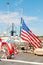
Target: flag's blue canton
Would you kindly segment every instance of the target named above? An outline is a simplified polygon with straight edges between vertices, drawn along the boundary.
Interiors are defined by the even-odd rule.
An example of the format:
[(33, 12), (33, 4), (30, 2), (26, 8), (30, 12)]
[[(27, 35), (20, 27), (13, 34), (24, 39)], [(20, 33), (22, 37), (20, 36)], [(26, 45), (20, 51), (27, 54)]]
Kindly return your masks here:
[(23, 20), (22, 25), (22, 29), (26, 31), (26, 32), (30, 34), (30, 30), (29, 29), (24, 22)]

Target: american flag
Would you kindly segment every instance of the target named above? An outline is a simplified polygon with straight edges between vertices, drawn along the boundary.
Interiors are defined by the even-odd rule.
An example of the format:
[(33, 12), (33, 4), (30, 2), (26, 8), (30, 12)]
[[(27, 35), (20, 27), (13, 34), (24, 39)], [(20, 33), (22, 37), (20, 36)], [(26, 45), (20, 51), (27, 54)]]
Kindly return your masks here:
[(22, 39), (30, 43), (34, 48), (34, 49), (42, 47), (41, 46), (41, 41), (37, 36), (33, 34), (31, 30), (27, 27), (22, 17), (21, 20), (22, 18), (21, 22), (22, 20), (21, 32), (21, 39)]

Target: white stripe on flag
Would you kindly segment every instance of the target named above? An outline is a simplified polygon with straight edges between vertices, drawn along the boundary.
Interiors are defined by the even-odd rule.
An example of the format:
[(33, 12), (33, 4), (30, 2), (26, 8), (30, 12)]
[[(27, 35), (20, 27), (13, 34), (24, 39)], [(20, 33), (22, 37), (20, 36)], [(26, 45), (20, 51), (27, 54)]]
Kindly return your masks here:
[[(32, 43), (31, 44), (37, 48), (38, 48), (37, 44), (35, 44), (34, 40), (31, 38), (30, 37), (28, 33), (26, 31), (22, 30), (21, 33), (21, 35), (24, 34), (22, 35), (26, 37), (27, 36), (29, 40), (30, 38)], [(23, 37), (22, 36), (22, 38), (23, 38)]]
[[(33, 39), (33, 37), (25, 31), (23, 30), (22, 29), (22, 34), (24, 34), (28, 36), (28, 38), (29, 38), (35, 43), (36, 43)], [(37, 44), (36, 44), (37, 46), (39, 45)]]

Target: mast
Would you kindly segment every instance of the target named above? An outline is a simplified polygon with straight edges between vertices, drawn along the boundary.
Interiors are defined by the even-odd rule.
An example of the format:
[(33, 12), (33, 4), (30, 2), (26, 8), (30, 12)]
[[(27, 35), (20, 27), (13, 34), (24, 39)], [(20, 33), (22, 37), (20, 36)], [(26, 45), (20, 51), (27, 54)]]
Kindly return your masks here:
[(14, 36), (15, 31), (14, 30), (14, 23), (12, 23), (12, 25), (11, 36)]

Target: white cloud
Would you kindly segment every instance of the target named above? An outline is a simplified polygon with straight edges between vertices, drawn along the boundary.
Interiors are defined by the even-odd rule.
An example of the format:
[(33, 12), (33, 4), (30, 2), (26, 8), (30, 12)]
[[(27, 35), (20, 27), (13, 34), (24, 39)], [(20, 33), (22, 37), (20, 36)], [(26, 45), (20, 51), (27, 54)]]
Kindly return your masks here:
[(24, 16), (25, 21), (30, 21), (39, 19), (37, 17), (29, 16)]
[(12, 23), (20, 25), (19, 24), (20, 19), (19, 21), (20, 17), (19, 19), (19, 13), (17, 12), (13, 12), (15, 13), (6, 14), (2, 14), (4, 13), (0, 14), (0, 22), (8, 24), (10, 23), (11, 24)]
[[(0, 22), (3, 23), (8, 24), (8, 25), (12, 23), (16, 24), (14, 25), (19, 25), (20, 27), (20, 23), (21, 19), (20, 21), (21, 17), (21, 16), (19, 12), (15, 12), (7, 14), (5, 14), (1, 12), (0, 13)], [(24, 21), (28, 23), (30, 21), (37, 20), (38, 18), (37, 17), (27, 16), (23, 16)]]

